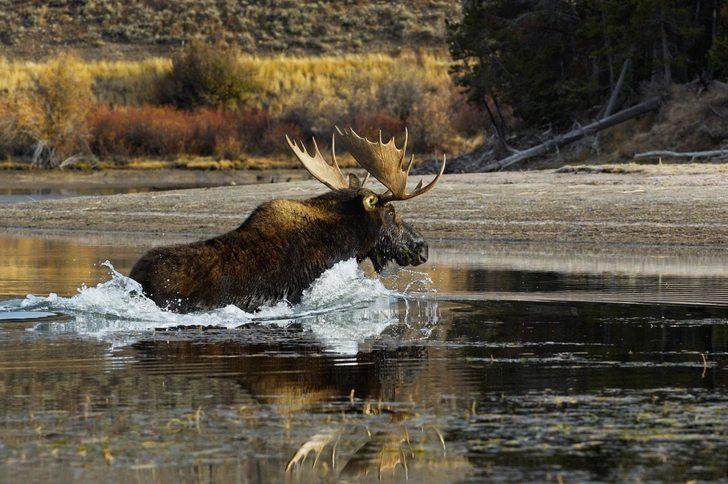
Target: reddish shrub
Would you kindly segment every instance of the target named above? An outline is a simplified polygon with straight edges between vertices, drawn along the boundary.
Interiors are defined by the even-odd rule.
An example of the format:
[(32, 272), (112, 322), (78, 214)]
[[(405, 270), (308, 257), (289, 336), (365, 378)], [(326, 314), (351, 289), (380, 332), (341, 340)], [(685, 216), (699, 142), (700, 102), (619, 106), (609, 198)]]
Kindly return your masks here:
[(382, 134), (382, 139), (386, 142), (394, 136), (398, 136), (402, 134), (404, 130), (404, 123), (399, 116), (395, 116), (378, 111), (380, 112), (361, 112), (356, 114), (353, 124), (354, 129), (360, 136), (365, 136), (371, 140), (378, 140), (380, 129)]
[[(285, 136), (287, 135), (293, 140), (305, 141), (305, 134), (301, 128), (295, 124), (285, 123), (279, 124), (274, 124), (268, 128), (260, 141), (260, 149), (266, 153), (279, 153), (288, 151), (285, 142)], [(319, 146), (322, 150), (325, 146)]]
[(180, 112), (168, 107), (130, 107), (110, 108), (106, 106), (97, 106), (88, 114), (88, 126), (92, 137), (90, 145), (92, 152), (99, 156), (119, 156), (128, 157), (151, 156), (166, 156), (184, 153), (190, 132), (187, 116)]
[(254, 154), (266, 154), (278, 152), (283, 148), (283, 137), (277, 140), (273, 144), (269, 143), (270, 132), (272, 122), (268, 112), (259, 110), (252, 110), (248, 109), (237, 112), (237, 138), (241, 144), (241, 148), (245, 153)]
[(139, 157), (150, 156), (157, 157), (176, 156), (185, 154), (233, 159), (239, 157), (244, 153), (261, 155), (285, 151), (284, 134), (300, 137), (301, 131), (295, 126), (271, 123), (267, 113), (260, 111), (229, 111), (211, 109), (187, 112), (168, 107), (127, 107), (111, 108), (107, 106), (96, 106), (88, 116), (88, 123), (91, 134), (91, 149), (99, 157)]
[[(454, 86), (447, 86), (450, 98), (450, 104), (451, 124), (454, 131), (467, 136), (473, 136), (484, 133), (487, 129), (492, 128), (487, 112), (478, 106), (467, 102), (467, 97)], [(492, 109), (495, 114), (495, 106), (492, 104)], [(513, 126), (512, 120), (510, 126)]]
[[(218, 143), (224, 144), (229, 148), (232, 146), (228, 140), (234, 140), (237, 136), (237, 129), (238, 119), (235, 113), (227, 112), (216, 109), (214, 110), (202, 110), (191, 114), (188, 119), (190, 131), (186, 146), (187, 153), (204, 156), (213, 156), (223, 149), (218, 147)], [(236, 153), (233, 157), (237, 157), (241, 153)], [(228, 155), (233, 156), (229, 152)]]

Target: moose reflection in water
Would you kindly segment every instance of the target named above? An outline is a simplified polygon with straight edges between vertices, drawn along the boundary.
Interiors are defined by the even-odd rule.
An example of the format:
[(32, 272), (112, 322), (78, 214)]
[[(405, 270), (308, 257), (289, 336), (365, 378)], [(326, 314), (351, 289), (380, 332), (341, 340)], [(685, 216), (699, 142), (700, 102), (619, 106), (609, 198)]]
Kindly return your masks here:
[(350, 173), (348, 183), (338, 166), (332, 141), (332, 165), (326, 162), (315, 144), (314, 157), (287, 137), (289, 148), (313, 176), (332, 190), (324, 195), (301, 201), (276, 199), (262, 204), (235, 230), (211, 239), (190, 244), (154, 248), (141, 257), (131, 270), (130, 277), (140, 283), (146, 295), (158, 305), (179, 312), (213, 309), (233, 304), (244, 310), (252, 310), (284, 300), (299, 303), (304, 290), (325, 271), (340, 261), (355, 258), (359, 261), (369, 258), (379, 273), (391, 260), (402, 266), (423, 264), (427, 259), (428, 246), (419, 232), (400, 218), (391, 203), (424, 194), (435, 186), (444, 171), (445, 161), (435, 179), (425, 187), (420, 183), (413, 192), (407, 193), (407, 180), (413, 157), (406, 163), (405, 156), (407, 132), (403, 148), (397, 148), (394, 141), (375, 143), (359, 136), (353, 130), (339, 131), (344, 144), (356, 161), (388, 189), (379, 195), (366, 188), (356, 175)]
[[(428, 348), (403, 344), (391, 346), (374, 342), (370, 348), (348, 357), (329, 355), (313, 335), (294, 324), (285, 328), (248, 326), (237, 335), (211, 328), (192, 340), (167, 339), (159, 332), (154, 340), (143, 340), (133, 345), (137, 358), (149, 372), (156, 373), (170, 361), (184, 365), (199, 362), (214, 362), (216, 379), (233, 380), (238, 390), (224, 392), (232, 397), (231, 403), (245, 402), (248, 407), (274, 408), (295, 422), (287, 432), (293, 433), (281, 452), (290, 459), (281, 464), (296, 482), (309, 482), (332, 474), (341, 479), (355, 479), (367, 475), (401, 483), (412, 478), (421, 479), (424, 468), (444, 478), (438, 482), (452, 482), (445, 475), (453, 472), (462, 475), (471, 469), (464, 457), (448, 454), (445, 440), (446, 421), (435, 416), (439, 397), (431, 386), (438, 380), (457, 380), (456, 375), (441, 375), (448, 370), (424, 364), (425, 372), (406, 363), (441, 359), (444, 355), (436, 348), (430, 356)], [(176, 381), (176, 375), (171, 371), (171, 383)]]

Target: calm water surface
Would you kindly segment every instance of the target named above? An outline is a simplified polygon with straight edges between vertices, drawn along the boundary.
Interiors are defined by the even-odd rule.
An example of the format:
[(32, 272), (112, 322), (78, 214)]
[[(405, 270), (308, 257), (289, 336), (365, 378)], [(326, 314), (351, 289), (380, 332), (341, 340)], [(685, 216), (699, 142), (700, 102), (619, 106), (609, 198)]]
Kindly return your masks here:
[(0, 241), (0, 481), (97, 482), (352, 482), (728, 482), (728, 253), (617, 249), (596, 252), (582, 249), (447, 243), (432, 244), (430, 262), (415, 269), (389, 269), (378, 279), (366, 265), (340, 264), (317, 281), (298, 307), (276, 306), (251, 315), (233, 308), (189, 315), (166, 314), (135, 293), (134, 284), (123, 276), (150, 245), (186, 240), (118, 236), (4, 233)]

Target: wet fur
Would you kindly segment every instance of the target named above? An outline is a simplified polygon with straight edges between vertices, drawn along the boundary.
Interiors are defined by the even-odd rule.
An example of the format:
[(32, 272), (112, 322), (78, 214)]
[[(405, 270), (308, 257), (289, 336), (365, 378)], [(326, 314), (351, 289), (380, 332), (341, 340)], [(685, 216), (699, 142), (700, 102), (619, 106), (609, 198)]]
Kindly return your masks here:
[[(389, 203), (368, 212), (364, 207), (363, 199), (374, 193), (364, 188), (331, 191), (313, 199), (298, 201), (279, 199), (264, 203), (254, 210), (241, 226), (234, 230), (211, 239), (188, 244), (153, 248), (140, 258), (131, 270), (130, 277), (140, 283), (146, 295), (161, 307), (180, 312), (212, 309), (232, 304), (247, 311), (284, 300), (294, 303), (300, 302), (303, 291), (318, 277), (337, 262), (355, 257), (359, 261), (370, 258), (378, 272), (390, 261), (414, 265), (426, 261), (427, 247), (419, 232), (401, 220)], [(410, 247), (402, 248), (407, 242), (388, 240), (394, 236), (410, 239)], [(421, 253), (421, 257), (411, 257), (413, 251)]]

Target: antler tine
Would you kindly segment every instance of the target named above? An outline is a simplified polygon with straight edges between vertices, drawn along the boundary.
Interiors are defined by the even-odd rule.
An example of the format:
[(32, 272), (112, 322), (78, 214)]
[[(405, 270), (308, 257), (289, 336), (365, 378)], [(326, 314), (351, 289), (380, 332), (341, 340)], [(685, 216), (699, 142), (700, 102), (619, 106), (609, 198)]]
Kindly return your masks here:
[(301, 147), (298, 146), (298, 142), (293, 141), (286, 135), (286, 141), (289, 147), (294, 154), (309, 172), (314, 177), (332, 190), (347, 188), (349, 185), (341, 171), (335, 158), (334, 137), (332, 134), (332, 164), (327, 163), (321, 154), (316, 143), (315, 138), (313, 139), (314, 147), (314, 156), (309, 155), (303, 142), (301, 142)]
[(443, 160), (443, 164), (436, 178), (423, 188), (421, 180), (413, 193), (406, 193), (406, 186), (410, 170), (413, 164), (414, 156), (409, 157), (411, 158), (404, 168), (406, 146), (408, 138), (408, 132), (405, 128), (405, 142), (402, 149), (397, 148), (393, 137), (386, 145), (382, 139), (381, 130), (378, 144), (360, 136), (351, 129), (342, 131), (336, 127), (347, 149), (359, 164), (384, 185), (389, 190), (379, 198), (381, 203), (398, 200), (406, 200), (422, 194), (432, 189), (439, 180), (444, 171), (446, 160)]
[[(444, 171), (446, 164), (446, 155), (443, 155), (443, 162), (439, 172), (436, 176), (428, 185), (423, 187), (424, 178), (420, 180), (415, 189), (415, 191), (410, 194), (406, 194), (404, 198), (396, 198), (388, 199), (380, 197), (380, 200), (387, 201), (402, 200), (406, 200), (423, 194), (427, 192), (433, 188), (437, 184), (441, 177)], [(409, 166), (406, 172), (409, 173)], [(412, 162), (412, 158), (410, 161), (410, 167)]]

